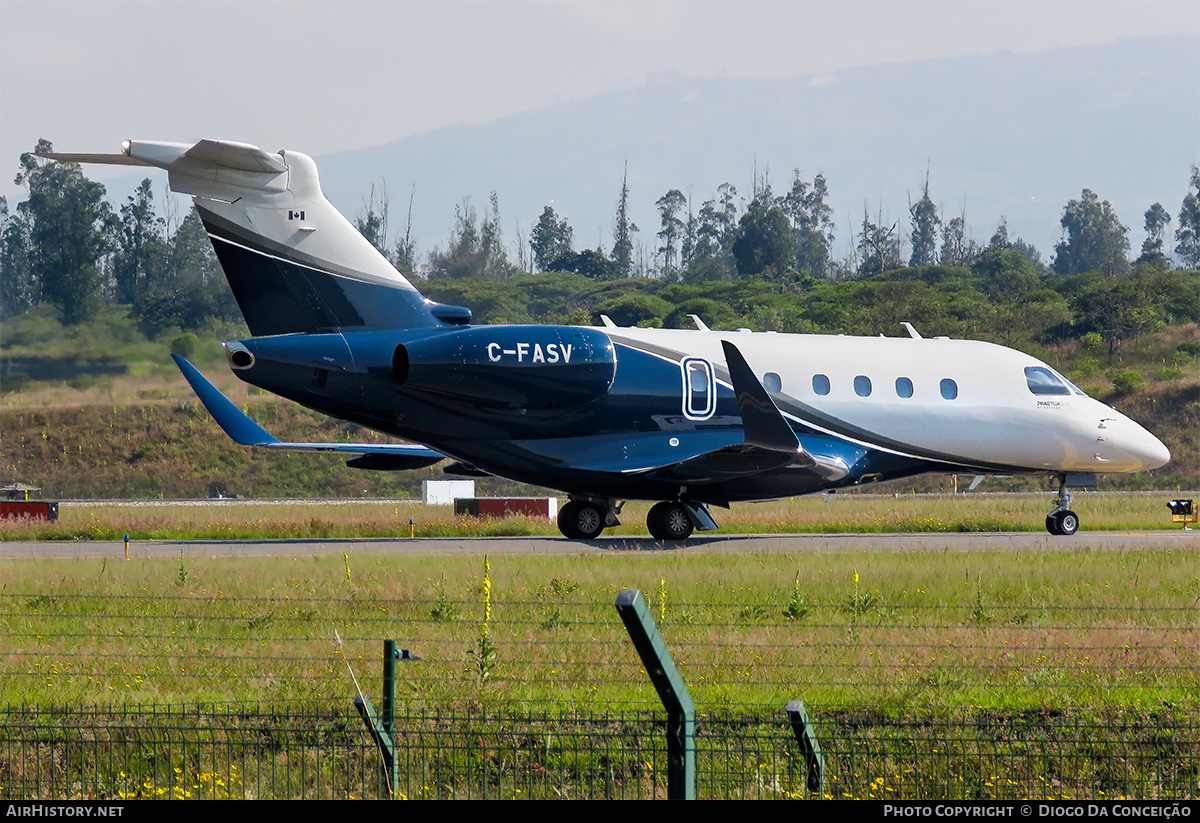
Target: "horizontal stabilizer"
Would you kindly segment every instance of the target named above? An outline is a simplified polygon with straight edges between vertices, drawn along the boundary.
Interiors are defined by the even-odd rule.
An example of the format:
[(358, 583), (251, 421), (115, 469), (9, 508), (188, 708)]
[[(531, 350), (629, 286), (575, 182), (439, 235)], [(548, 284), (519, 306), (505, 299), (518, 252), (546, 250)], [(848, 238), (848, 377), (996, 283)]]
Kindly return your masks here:
[(47, 152), (36, 155), (61, 162), (83, 163), (113, 165), (148, 166), (152, 164), (140, 159), (124, 154), (99, 154), (77, 153)]
[(278, 155), (273, 155), (256, 146), (239, 142), (202, 139), (184, 152), (182, 156), (194, 162), (243, 171), (262, 173), (277, 174), (287, 171), (287, 167)]
[(286, 172), (288, 168), (279, 155), (273, 155), (256, 146), (240, 142), (203, 139), (191, 144), (155, 141), (125, 141), (122, 146), (124, 152), (117, 154), (46, 152), (38, 155), (55, 161), (115, 165), (150, 166), (212, 179), (220, 169), (273, 176)]
[(288, 179), (289, 166), (281, 155), (269, 153), (254, 145), (233, 141), (203, 139), (191, 144), (159, 141), (130, 140), (122, 143), (122, 154), (70, 153), (50, 152), (39, 155), (56, 161), (116, 165), (149, 166), (167, 170), (172, 191), (229, 202), (252, 193), (268, 195), (291, 189), (298, 198), (296, 202), (314, 200), (320, 191), (301, 191), (306, 187)]
[(229, 400), (186, 359), (173, 353), (173, 358), (185, 378), (205, 407), (225, 432), (240, 445), (296, 451), (329, 452), (363, 455), (347, 462), (357, 469), (396, 470), (418, 468), (430, 465), (443, 459), (444, 455), (426, 447), (417, 445), (382, 444), (317, 443), (284, 442), (270, 434)]

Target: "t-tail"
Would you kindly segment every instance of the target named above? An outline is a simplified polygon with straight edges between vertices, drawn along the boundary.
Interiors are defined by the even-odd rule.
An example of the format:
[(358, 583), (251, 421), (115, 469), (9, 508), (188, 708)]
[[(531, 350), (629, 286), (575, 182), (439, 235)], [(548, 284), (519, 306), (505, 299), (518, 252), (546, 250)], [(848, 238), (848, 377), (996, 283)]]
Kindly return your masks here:
[(273, 155), (255, 146), (232, 141), (202, 140), (191, 144), (144, 141), (125, 141), (120, 155), (47, 153), (46, 157), (65, 161), (160, 167), (168, 171), (171, 190), (192, 196), (252, 336), (366, 329), (432, 328), (470, 323), (470, 310), (430, 302), (324, 197), (315, 162), (305, 154), (285, 150)]

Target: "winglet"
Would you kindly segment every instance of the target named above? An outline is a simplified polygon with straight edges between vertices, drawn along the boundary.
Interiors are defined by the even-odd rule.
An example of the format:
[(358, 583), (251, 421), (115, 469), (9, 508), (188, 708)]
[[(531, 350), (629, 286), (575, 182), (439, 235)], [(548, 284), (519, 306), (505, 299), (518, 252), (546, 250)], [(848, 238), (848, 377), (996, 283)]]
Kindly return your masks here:
[(794, 454), (803, 453), (802, 448), (794, 432), (780, 412), (736, 346), (728, 341), (722, 341), (727, 364), (742, 419), (746, 444), (770, 451)]
[(249, 417), (227, 398), (188, 361), (178, 354), (172, 354), (173, 359), (185, 378), (205, 407), (227, 434), (240, 445), (260, 446), (281, 442), (269, 433)]

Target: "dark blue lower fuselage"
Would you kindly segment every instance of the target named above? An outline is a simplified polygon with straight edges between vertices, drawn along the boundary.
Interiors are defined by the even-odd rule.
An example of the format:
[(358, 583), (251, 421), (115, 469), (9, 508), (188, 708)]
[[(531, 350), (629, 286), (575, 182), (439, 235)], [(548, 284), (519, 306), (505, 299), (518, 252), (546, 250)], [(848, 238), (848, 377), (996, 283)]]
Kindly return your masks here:
[(572, 327), (462, 326), (430, 330), (376, 331), (258, 337), (238, 343), (253, 355), (253, 366), (236, 370), (243, 380), (329, 415), (424, 444), (481, 471), (582, 496), (624, 499), (686, 499), (715, 504), (789, 496), (907, 476), (950, 467), (861, 445), (790, 419), (809, 462), (724, 478), (718, 469), (699, 476), (671, 468), (693, 457), (743, 443), (742, 423), (734, 392), (720, 377), (712, 381), (713, 403), (702, 420), (688, 411), (682, 353), (677, 358), (611, 342), (601, 330)]

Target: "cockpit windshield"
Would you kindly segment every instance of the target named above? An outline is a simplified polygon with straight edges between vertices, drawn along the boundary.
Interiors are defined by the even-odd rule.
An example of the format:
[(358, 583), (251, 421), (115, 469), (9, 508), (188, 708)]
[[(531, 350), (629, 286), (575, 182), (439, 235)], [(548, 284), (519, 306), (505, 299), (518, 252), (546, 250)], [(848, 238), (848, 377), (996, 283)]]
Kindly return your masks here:
[(1055, 395), (1068, 395), (1072, 393), (1086, 397), (1084, 393), (1063, 377), (1047, 367), (1032, 366), (1024, 368), (1028, 387), (1032, 394), (1040, 396)]

